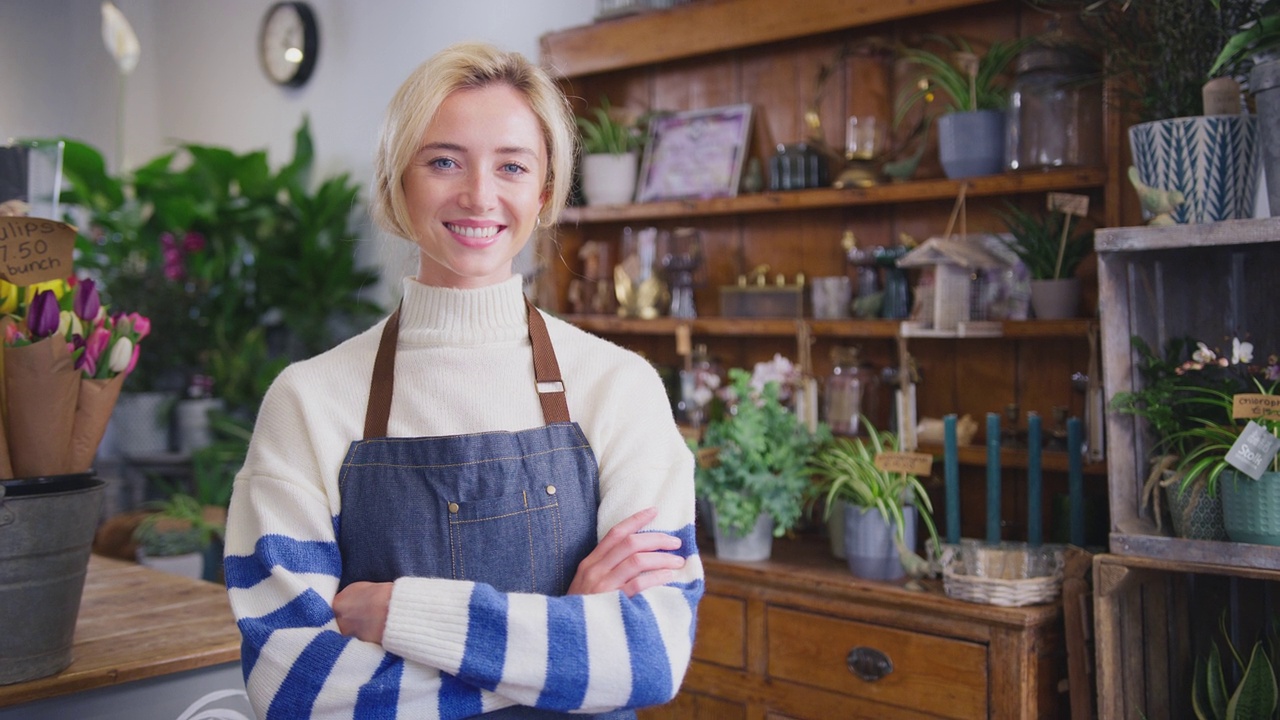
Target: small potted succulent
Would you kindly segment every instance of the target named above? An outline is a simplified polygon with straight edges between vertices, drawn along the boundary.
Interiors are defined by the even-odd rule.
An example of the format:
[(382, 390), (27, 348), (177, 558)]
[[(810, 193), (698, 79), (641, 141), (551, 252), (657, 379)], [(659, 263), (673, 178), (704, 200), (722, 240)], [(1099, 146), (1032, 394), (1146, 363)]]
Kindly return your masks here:
[(580, 131), (583, 154), (581, 161), (582, 188), (587, 204), (629, 204), (634, 196), (643, 136), (639, 123), (627, 117), (622, 109), (613, 107), (605, 96), (599, 106), (592, 109), (589, 115), (575, 118)]
[(176, 492), (167, 499), (150, 503), (152, 512), (145, 516), (134, 531), (133, 538), (137, 547), (137, 559), (142, 564), (162, 571), (199, 579), (204, 575), (204, 552), (223, 530), (224, 522), (217, 518), (211, 518), (208, 510), (194, 496)]

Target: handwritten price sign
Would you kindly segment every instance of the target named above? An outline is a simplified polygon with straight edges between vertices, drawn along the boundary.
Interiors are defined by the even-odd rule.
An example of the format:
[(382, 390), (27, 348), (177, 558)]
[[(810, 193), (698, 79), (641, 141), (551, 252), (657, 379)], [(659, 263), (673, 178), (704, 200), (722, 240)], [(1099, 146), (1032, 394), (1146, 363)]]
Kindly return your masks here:
[(883, 471), (897, 473), (904, 473), (912, 475), (928, 475), (931, 471), (934, 456), (926, 453), (902, 452), (887, 452), (877, 454), (874, 461), (877, 468)]
[(68, 224), (43, 218), (0, 216), (0, 278), (17, 285), (24, 286), (66, 277), (71, 274), (76, 233), (74, 228)]

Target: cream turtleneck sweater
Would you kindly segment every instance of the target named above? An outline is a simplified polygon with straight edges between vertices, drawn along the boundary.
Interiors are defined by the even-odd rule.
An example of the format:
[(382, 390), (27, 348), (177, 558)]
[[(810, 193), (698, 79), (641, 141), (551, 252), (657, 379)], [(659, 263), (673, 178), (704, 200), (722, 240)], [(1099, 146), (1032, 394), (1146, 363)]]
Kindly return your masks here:
[[(688, 561), (673, 582), (628, 599), (619, 592), (567, 599), (496, 593), (491, 587), (447, 579), (403, 578), (395, 583), (383, 647), (337, 637), (331, 607), (341, 571), (333, 528), (341, 514), (337, 475), (350, 443), (361, 438), (373, 361), (383, 323), (316, 357), (290, 366), (275, 382), (263, 402), (245, 466), (237, 476), (226, 537), (227, 579), (232, 606), (245, 638), (244, 664), (250, 696), (260, 716), (293, 715), (305, 705), (317, 717), (353, 717), (360, 692), (396, 676), (395, 708), (416, 717), (449, 716), (441, 691), (441, 671), (456, 676), (466, 656), (467, 668), (486, 665), (466, 643), (467, 615), (494, 613), (507, 625), (508, 648), (543, 647), (542, 663), (510, 650), (495, 676), (471, 678), (476, 686), (497, 688), (483, 693), (486, 712), (513, 704), (534, 705), (545, 693), (549, 666), (583, 658), (563, 658), (545, 644), (548, 604), (572, 602), (581, 604), (589, 653), (581, 703), (572, 709), (598, 711), (663, 702), (677, 691), (689, 660), (695, 605), (702, 592), (702, 569), (693, 540), (693, 458), (675, 426), (658, 373), (639, 356), (547, 315), (548, 330), (561, 368), (570, 415), (589, 440), (601, 471), (597, 536), (640, 509), (654, 505), (660, 512), (649, 528), (681, 536)], [(405, 279), (389, 435), (402, 437), (458, 435), (495, 430), (521, 430), (544, 424), (533, 375), (521, 281), (518, 275), (503, 283), (475, 290), (436, 288)], [(669, 666), (668, 682), (645, 688), (631, 670), (635, 664), (660, 661)], [(648, 636), (639, 636), (627, 618), (639, 603), (653, 619)], [(334, 661), (315, 666), (315, 648), (327, 642), (343, 644)]]

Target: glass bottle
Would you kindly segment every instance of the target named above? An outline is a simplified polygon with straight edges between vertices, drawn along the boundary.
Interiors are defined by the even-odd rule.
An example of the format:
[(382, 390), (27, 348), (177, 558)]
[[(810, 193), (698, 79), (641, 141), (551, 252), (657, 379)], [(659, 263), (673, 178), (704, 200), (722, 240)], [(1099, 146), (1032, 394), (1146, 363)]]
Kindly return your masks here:
[(1033, 45), (1020, 54), (1015, 64), (1015, 76), (1011, 84), (1006, 127), (1006, 166), (1012, 170), (1098, 165), (1102, 163), (1102, 88), (1097, 80), (1096, 60), (1061, 47)]
[(831, 358), (833, 365), (831, 373), (825, 380), (823, 390), (823, 413), (826, 421), (832, 432), (838, 435), (857, 435), (860, 430), (864, 385), (859, 360), (859, 351), (857, 347), (832, 347)]
[(693, 350), (688, 367), (680, 371), (680, 399), (678, 408), (683, 417), (683, 421), (695, 430), (700, 430), (707, 418), (708, 410), (715, 394), (721, 383), (719, 367), (710, 357), (705, 344), (697, 344)]

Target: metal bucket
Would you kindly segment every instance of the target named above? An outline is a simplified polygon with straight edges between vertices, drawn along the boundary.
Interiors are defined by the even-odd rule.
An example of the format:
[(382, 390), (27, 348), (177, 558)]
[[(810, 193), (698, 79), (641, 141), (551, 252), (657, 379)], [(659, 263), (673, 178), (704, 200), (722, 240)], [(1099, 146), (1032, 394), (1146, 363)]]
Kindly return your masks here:
[(52, 675), (66, 668), (71, 663), (71, 647), (93, 538), (96, 531), (105, 483), (89, 472), (80, 474), (2, 481), (0, 485), (0, 684), (10, 684)]

